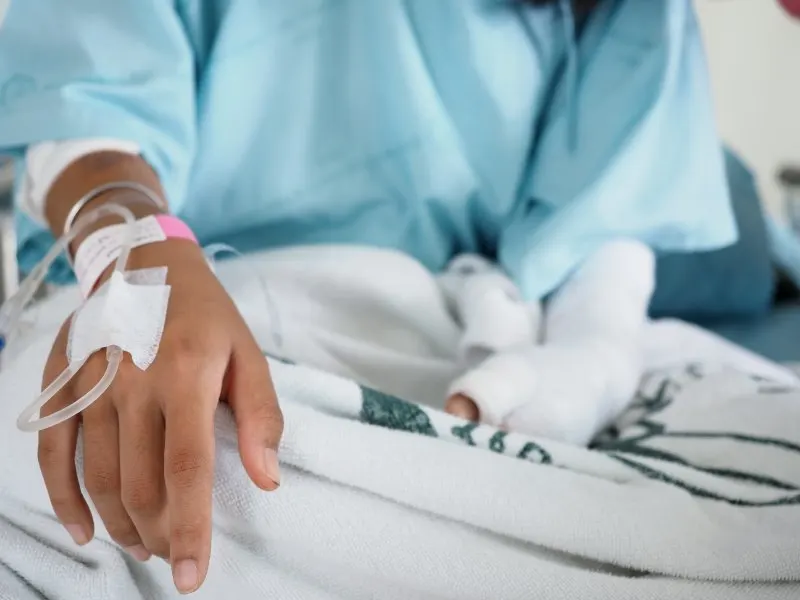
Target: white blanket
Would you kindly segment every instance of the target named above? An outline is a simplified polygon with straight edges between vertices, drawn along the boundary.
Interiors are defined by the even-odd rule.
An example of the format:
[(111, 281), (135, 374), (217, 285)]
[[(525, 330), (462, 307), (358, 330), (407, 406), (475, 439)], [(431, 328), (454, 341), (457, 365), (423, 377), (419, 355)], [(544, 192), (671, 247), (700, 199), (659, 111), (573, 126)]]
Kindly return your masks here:
[[(225, 409), (219, 410), (213, 552), (208, 581), (196, 595), (200, 598), (396, 598), (511, 599), (800, 598), (800, 389), (794, 375), (694, 328), (673, 321), (650, 325), (643, 350), (650, 371), (633, 406), (592, 451), (476, 426), (372, 389), (421, 400), (443, 393), (452, 374), (457, 334), (434, 299), (429, 275), (390, 255), (329, 250), (321, 261), (319, 252), (287, 251), (223, 267), (229, 287), (268, 353), (304, 358), (316, 368), (272, 361), (273, 374), (286, 419), (281, 490), (270, 495), (254, 488), (240, 466), (231, 421)], [(0, 435), (4, 441), (0, 462), (0, 599), (174, 598), (169, 566), (156, 559), (144, 565), (133, 562), (99, 528), (97, 542), (77, 549), (51, 514), (36, 463), (36, 437), (14, 430), (15, 415), (36, 392), (49, 343), (74, 291), (43, 306), (29, 349), (5, 367), (0, 379)], [(254, 266), (267, 278), (267, 293), (249, 269)], [(377, 317), (382, 324), (380, 340), (374, 334)]]

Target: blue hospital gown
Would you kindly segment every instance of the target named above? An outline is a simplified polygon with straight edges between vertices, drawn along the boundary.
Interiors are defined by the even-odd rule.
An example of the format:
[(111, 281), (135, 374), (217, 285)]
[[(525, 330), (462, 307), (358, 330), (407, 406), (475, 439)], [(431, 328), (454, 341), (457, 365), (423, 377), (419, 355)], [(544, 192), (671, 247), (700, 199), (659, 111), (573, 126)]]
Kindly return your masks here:
[[(548, 294), (605, 239), (631, 235), (661, 250), (701, 250), (725, 245), (736, 239), (699, 31), (690, 0), (605, 0), (577, 32), (565, 2), (538, 8), (500, 0), (13, 0), (0, 34), (0, 151), (22, 157), (26, 146), (37, 141), (109, 136), (135, 141), (163, 181), (171, 206), (206, 243), (225, 241), (244, 251), (295, 244), (350, 243), (395, 248), (411, 254), (431, 269), (440, 269), (456, 252), (477, 252), (497, 257), (531, 299)], [(53, 240), (42, 229), (20, 215), (20, 260), (28, 268)]]

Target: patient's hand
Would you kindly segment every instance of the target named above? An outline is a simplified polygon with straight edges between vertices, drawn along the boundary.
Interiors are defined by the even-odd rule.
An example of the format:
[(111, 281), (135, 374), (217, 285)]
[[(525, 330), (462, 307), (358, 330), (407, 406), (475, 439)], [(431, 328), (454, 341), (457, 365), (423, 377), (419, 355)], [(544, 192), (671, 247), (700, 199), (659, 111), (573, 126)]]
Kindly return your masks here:
[[(233, 303), (206, 264), (200, 248), (179, 239), (141, 248), (132, 253), (128, 268), (168, 265), (168, 282), (172, 288), (166, 324), (156, 361), (147, 371), (140, 371), (126, 359), (108, 393), (79, 416), (39, 434), (39, 462), (55, 513), (78, 544), (88, 543), (94, 532), (92, 516), (80, 488), (74, 460), (79, 427), (82, 423), (85, 487), (112, 538), (136, 558), (144, 561), (154, 554), (170, 560), (177, 588), (184, 593), (198, 588), (207, 573), (210, 551), (214, 445), (214, 413), (220, 398), (227, 400), (236, 416), (242, 462), (251, 479), (263, 490), (275, 490), (280, 483), (276, 450), (284, 427), (265, 358)], [(41, 411), (44, 416), (67, 405), (93, 387), (107, 367), (103, 351), (92, 357), (71, 383)], [(47, 363), (44, 378), (47, 385), (66, 367), (66, 325), (60, 332)]]

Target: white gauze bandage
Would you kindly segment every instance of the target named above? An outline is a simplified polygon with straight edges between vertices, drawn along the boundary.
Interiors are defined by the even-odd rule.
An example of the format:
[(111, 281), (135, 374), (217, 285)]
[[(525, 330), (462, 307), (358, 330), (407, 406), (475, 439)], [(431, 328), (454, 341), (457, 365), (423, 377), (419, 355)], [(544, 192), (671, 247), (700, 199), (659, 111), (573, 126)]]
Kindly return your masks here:
[(449, 309), (461, 326), (462, 332), (458, 353), (463, 367), (472, 368), (494, 353), (514, 348), (536, 345), (540, 334), (541, 314), (540, 302), (523, 302), (516, 286), (500, 268), (478, 255), (464, 254), (456, 257), (438, 277), (438, 282)]
[(71, 322), (67, 352), (70, 365), (82, 363), (99, 350), (115, 346), (131, 356), (132, 361), (140, 370), (146, 370), (155, 360), (164, 327), (171, 287), (166, 284), (166, 267), (124, 273), (114, 272), (108, 282), (76, 311)]

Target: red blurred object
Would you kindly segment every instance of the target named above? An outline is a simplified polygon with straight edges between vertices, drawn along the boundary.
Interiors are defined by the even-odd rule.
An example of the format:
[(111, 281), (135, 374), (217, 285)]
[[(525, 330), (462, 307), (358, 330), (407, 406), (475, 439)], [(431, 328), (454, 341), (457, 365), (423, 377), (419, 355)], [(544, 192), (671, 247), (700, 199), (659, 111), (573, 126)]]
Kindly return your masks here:
[(800, 18), (800, 0), (779, 0), (780, 3), (789, 14), (797, 18)]

